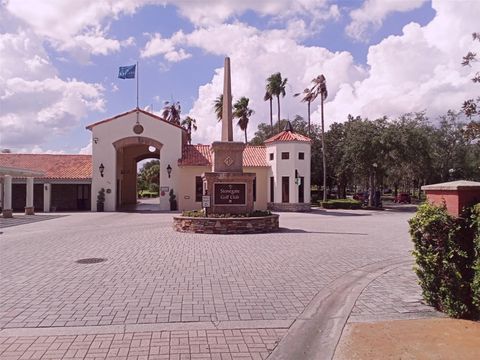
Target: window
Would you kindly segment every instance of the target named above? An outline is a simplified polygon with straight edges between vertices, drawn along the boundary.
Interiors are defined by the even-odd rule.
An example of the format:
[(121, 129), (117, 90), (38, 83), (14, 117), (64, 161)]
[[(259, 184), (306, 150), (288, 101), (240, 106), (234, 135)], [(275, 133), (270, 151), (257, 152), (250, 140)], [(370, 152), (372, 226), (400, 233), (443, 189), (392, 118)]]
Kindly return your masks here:
[(304, 177), (300, 177), (300, 185), (298, 187), (298, 202), (300, 203), (304, 203)]
[(203, 182), (201, 177), (200, 176), (196, 176), (195, 179), (195, 200), (196, 202), (200, 202), (202, 201), (203, 189)]
[(256, 186), (257, 188), (256, 180), (256, 176), (253, 180), (253, 200), (255, 203), (256, 199)]
[(304, 160), (304, 152), (299, 152), (298, 157), (299, 160)]
[(282, 177), (282, 203), (289, 203), (289, 177)]
[(270, 177), (270, 202), (273, 203), (274, 201), (274, 177)]
[(272, 161), (274, 160), (274, 153), (269, 153), (269, 160)]
[(289, 159), (289, 152), (282, 152), (281, 154), (281, 158), (282, 160), (287, 159)]

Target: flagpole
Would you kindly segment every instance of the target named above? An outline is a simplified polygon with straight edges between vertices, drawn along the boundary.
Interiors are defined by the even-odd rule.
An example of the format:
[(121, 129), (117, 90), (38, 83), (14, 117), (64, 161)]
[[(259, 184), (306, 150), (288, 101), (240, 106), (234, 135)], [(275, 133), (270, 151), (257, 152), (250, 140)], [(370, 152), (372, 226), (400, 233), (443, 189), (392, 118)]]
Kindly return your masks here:
[(139, 110), (138, 112), (139, 106), (139, 70), (138, 61), (137, 59), (136, 66), (136, 103), (137, 113), (137, 124), (139, 124)]

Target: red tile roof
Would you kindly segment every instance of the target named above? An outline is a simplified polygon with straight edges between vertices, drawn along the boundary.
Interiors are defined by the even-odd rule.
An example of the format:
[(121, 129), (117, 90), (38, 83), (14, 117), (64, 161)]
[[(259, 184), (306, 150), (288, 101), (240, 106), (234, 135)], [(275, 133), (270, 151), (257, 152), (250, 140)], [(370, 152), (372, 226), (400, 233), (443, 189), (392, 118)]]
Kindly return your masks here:
[(43, 154), (8, 154), (0, 153), (0, 166), (11, 167), (40, 171), (46, 175), (42, 178), (50, 179), (87, 180), (92, 178), (92, 155), (65, 155)]
[(277, 134), (266, 140), (265, 139), (265, 143), (269, 143), (278, 141), (285, 142), (294, 141), (307, 142), (311, 142), (311, 139), (306, 136), (296, 133), (292, 131), (285, 131), (285, 130)]
[[(180, 166), (211, 166), (212, 162), (212, 156), (210, 148), (210, 145), (196, 144), (198, 145), (188, 145), (184, 147), (182, 157), (177, 164)], [(246, 145), (243, 155), (243, 166), (248, 167), (267, 167), (269, 166), (266, 159), (266, 148), (263, 146), (252, 146)]]
[[(115, 116), (110, 118), (108, 118), (86, 126), (86, 129), (90, 130), (94, 127), (101, 124), (114, 120), (129, 114), (137, 111), (137, 109), (134, 109), (129, 111)], [(183, 130), (186, 131), (186, 129), (179, 125), (170, 122), (154, 114), (141, 109), (138, 109), (139, 112), (158, 120), (162, 121), (170, 125), (174, 126)]]

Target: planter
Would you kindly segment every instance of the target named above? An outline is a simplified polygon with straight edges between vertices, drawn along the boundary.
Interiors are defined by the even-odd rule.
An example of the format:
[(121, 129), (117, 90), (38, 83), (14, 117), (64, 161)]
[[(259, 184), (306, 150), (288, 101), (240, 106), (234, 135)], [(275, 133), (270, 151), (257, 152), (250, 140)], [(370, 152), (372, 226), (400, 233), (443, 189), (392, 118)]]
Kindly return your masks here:
[(279, 215), (275, 214), (271, 215), (262, 217), (246, 217), (242, 218), (238, 217), (224, 218), (174, 216), (174, 221), (173, 226), (175, 231), (182, 232), (196, 233), (217, 234), (242, 234), (265, 233), (279, 231)]
[(97, 212), (104, 212), (104, 203), (101, 203), (97, 202)]

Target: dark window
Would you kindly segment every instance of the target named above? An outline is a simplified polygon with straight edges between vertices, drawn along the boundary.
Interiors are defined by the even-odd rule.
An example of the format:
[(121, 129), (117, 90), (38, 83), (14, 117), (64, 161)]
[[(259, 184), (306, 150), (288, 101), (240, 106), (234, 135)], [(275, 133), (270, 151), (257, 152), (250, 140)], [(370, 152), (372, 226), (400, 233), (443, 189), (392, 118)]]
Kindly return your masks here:
[(269, 156), (269, 160), (274, 160), (274, 153), (270, 153)]
[(282, 202), (284, 203), (288, 203), (289, 201), (289, 177), (282, 177)]
[(196, 176), (195, 179), (195, 200), (196, 202), (200, 202), (202, 201), (203, 189), (203, 184), (202, 179), (200, 176)]
[(300, 177), (300, 185), (298, 187), (298, 191), (299, 191), (298, 195), (298, 199), (299, 203), (304, 203), (304, 177)]
[(289, 159), (289, 152), (282, 152), (281, 155), (281, 159)]
[(256, 189), (257, 185), (256, 180), (256, 176), (253, 180), (253, 200), (255, 203), (256, 199)]
[(273, 203), (274, 201), (274, 177), (270, 177), (270, 202)]
[(299, 152), (298, 157), (300, 160), (304, 160), (304, 152)]

